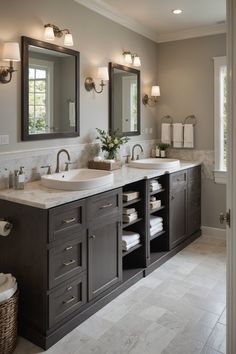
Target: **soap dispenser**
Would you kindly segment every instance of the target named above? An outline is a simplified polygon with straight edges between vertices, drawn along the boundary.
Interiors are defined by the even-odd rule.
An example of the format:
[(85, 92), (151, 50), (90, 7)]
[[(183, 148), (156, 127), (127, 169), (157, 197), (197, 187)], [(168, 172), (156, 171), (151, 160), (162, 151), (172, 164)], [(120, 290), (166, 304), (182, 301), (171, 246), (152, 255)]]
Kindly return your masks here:
[(25, 181), (25, 174), (23, 170), (24, 166), (20, 166), (20, 170), (15, 170), (14, 173), (14, 189), (18, 190), (22, 190), (24, 189)]

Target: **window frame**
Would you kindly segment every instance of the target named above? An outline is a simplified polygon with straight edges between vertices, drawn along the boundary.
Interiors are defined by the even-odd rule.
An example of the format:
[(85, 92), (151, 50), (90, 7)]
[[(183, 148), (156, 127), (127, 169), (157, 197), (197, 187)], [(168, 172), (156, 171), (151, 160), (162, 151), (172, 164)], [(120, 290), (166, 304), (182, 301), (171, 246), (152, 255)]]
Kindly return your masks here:
[(224, 168), (223, 164), (224, 154), (224, 138), (223, 140), (224, 133), (224, 129), (222, 119), (221, 120), (222, 114), (222, 99), (221, 101), (222, 95), (221, 74), (222, 66), (227, 67), (227, 60), (225, 55), (220, 57), (213, 57), (214, 63), (214, 146), (215, 162), (214, 173), (215, 183), (226, 184), (227, 172)]

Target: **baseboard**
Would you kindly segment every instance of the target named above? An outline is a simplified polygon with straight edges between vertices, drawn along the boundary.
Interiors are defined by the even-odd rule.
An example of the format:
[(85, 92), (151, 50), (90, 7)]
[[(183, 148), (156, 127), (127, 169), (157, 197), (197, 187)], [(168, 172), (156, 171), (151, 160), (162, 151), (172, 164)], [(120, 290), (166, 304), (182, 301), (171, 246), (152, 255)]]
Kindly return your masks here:
[(215, 228), (205, 226), (201, 226), (202, 234), (203, 235), (204, 235), (210, 236), (215, 238), (224, 239), (225, 241), (226, 237), (226, 231), (225, 229)]

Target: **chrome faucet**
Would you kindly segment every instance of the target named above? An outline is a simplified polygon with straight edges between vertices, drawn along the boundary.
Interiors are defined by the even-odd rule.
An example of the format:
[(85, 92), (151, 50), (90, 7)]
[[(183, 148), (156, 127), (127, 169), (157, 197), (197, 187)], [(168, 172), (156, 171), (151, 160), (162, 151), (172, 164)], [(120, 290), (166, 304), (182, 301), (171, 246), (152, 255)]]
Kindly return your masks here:
[(61, 149), (57, 154), (57, 163), (55, 173), (59, 173), (60, 171), (60, 155), (62, 152), (66, 153), (67, 157), (68, 157), (68, 161), (72, 160), (70, 159), (70, 155), (68, 151), (65, 149)]
[[(141, 145), (139, 144), (135, 144), (132, 149), (132, 155), (131, 160), (135, 160), (134, 153), (135, 148), (138, 147), (139, 147), (142, 153), (143, 153), (143, 149)], [(138, 153), (136, 159), (139, 160), (139, 156)]]

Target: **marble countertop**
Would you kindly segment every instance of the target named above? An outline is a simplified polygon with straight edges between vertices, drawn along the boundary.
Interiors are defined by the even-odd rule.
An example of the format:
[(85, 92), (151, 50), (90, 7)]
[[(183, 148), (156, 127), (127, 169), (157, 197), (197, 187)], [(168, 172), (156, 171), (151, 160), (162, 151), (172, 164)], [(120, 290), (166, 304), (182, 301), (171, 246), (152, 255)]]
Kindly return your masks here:
[(130, 183), (144, 179), (149, 179), (169, 173), (173, 173), (200, 165), (200, 162), (181, 161), (179, 168), (167, 170), (156, 170), (132, 168), (124, 166), (119, 170), (113, 171), (114, 176), (114, 180), (113, 184), (99, 188), (79, 191), (70, 191), (51, 189), (42, 186), (40, 181), (27, 183), (24, 190), (16, 190), (12, 189), (0, 190), (0, 199), (26, 205), (43, 209), (47, 209), (70, 202), (81, 199), (107, 191), (124, 186)]

